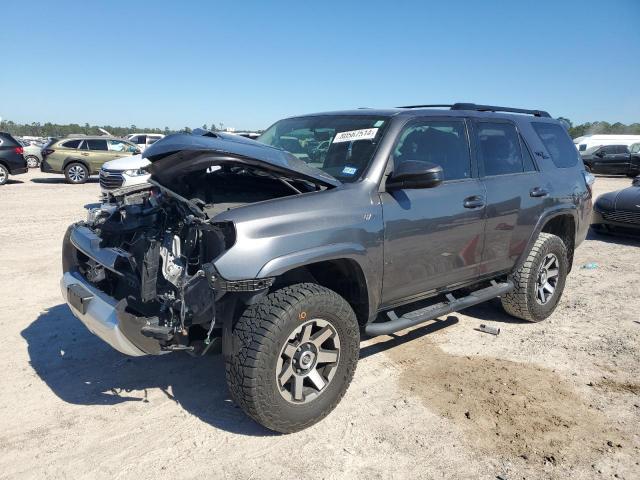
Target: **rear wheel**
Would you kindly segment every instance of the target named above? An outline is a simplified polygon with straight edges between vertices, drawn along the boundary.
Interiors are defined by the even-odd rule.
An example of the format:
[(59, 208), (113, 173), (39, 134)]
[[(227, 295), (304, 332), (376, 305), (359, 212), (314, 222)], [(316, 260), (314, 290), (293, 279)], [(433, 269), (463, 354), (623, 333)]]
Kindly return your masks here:
[(27, 167), (30, 168), (36, 168), (39, 166), (40, 162), (38, 158), (35, 156), (31, 155), (26, 157), (25, 158), (25, 159), (27, 163)]
[(71, 163), (67, 165), (64, 171), (67, 182), (74, 184), (82, 184), (86, 182), (89, 176), (89, 172), (86, 166), (80, 163)]
[(227, 380), (232, 397), (248, 415), (267, 428), (284, 433), (298, 431), (319, 421), (333, 410), (344, 394), (353, 377), (359, 354), (359, 328), (354, 312), (346, 301), (336, 293), (318, 285), (306, 283), (289, 286), (273, 292), (257, 304), (248, 307), (233, 329), (233, 352), (225, 359)]
[(0, 185), (3, 185), (7, 183), (9, 177), (9, 173), (7, 168), (5, 166), (0, 164)]
[(529, 321), (538, 322), (547, 318), (555, 309), (563, 291), (568, 270), (567, 248), (559, 237), (548, 233), (541, 233), (535, 243), (523, 265), (510, 278), (515, 283), (515, 289), (501, 298), (503, 307), (508, 314)]

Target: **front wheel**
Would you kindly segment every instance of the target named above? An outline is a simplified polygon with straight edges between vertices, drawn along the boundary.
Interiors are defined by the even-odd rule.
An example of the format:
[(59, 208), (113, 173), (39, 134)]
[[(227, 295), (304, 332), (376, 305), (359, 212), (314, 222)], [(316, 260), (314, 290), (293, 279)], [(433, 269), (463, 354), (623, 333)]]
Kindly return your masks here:
[(225, 360), (227, 381), (233, 399), (248, 415), (267, 428), (284, 433), (294, 432), (310, 426), (327, 416), (336, 406), (346, 391), (354, 374), (359, 354), (359, 326), (352, 308), (339, 294), (318, 285), (305, 283), (292, 285), (272, 292), (258, 303), (248, 307), (234, 327), (231, 352)]
[(547, 233), (540, 233), (529, 254), (522, 266), (512, 274), (511, 279), (515, 285), (515, 289), (501, 298), (502, 305), (506, 312), (515, 317), (534, 322), (542, 321), (552, 314), (555, 309), (564, 289), (568, 268), (568, 259), (566, 246), (558, 236)]
[(83, 164), (79, 163), (71, 163), (64, 169), (66, 179), (68, 183), (77, 184), (82, 184), (86, 182), (89, 176), (89, 172), (87, 168)]

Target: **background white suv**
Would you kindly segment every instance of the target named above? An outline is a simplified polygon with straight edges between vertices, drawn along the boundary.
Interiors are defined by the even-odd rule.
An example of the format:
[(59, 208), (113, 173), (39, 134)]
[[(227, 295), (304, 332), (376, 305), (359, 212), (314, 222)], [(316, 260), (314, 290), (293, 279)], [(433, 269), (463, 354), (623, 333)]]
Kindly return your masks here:
[(162, 134), (140, 133), (135, 133), (127, 136), (127, 139), (131, 142), (136, 144), (142, 152), (146, 148), (166, 136)]
[(142, 158), (141, 154), (136, 155), (120, 158), (104, 163), (100, 170), (99, 177), (101, 192), (105, 194), (110, 191), (124, 187), (146, 183), (151, 174), (141, 169), (150, 164), (149, 160)]

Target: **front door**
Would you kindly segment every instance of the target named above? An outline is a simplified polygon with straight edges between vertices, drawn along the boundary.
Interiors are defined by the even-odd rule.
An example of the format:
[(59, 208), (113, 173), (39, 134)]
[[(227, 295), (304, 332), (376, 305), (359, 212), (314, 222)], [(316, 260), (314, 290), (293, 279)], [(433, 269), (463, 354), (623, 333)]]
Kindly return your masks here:
[(440, 165), (444, 172), (444, 182), (434, 188), (397, 190), (381, 193), (385, 227), (384, 250), (384, 277), (382, 299), (383, 304), (391, 305), (432, 290), (470, 280), (476, 276), (483, 249), (485, 188), (475, 175), (471, 160), (466, 121), (461, 119), (437, 119), (431, 117), (410, 122), (401, 133), (390, 160), (395, 168), (403, 161), (412, 160), (429, 162)]

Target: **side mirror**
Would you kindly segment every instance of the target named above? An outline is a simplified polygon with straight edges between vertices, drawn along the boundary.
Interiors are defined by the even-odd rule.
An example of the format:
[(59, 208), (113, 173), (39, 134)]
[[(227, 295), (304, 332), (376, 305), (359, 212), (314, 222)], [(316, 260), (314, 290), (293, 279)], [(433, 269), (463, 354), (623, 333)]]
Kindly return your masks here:
[(596, 157), (597, 156), (601, 158), (605, 156), (605, 152), (604, 151), (600, 151), (596, 153)]
[(432, 163), (413, 160), (402, 161), (386, 182), (386, 186), (387, 190), (409, 189), (432, 188), (438, 186), (444, 179), (444, 175), (442, 167)]

